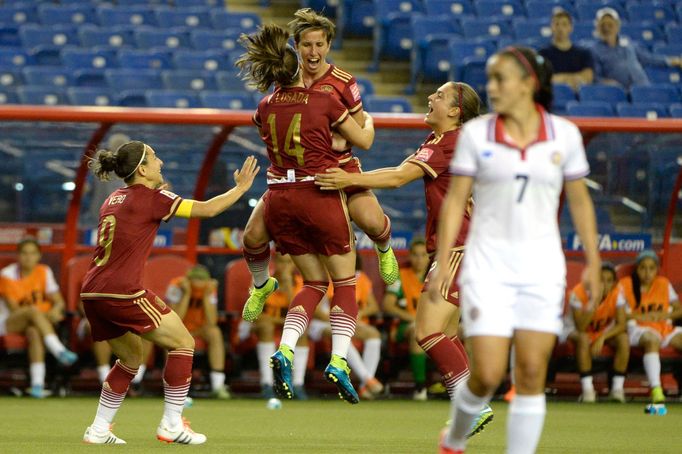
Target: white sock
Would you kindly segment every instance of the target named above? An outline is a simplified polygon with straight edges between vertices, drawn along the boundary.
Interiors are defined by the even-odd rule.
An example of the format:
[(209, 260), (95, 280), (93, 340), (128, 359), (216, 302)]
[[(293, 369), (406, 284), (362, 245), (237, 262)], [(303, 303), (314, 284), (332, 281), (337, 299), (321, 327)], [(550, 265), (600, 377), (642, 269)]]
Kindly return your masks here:
[(302, 386), (304, 383), (307, 366), (308, 362), (309, 352), (309, 347), (305, 346), (297, 346), (295, 349), (295, 353), (293, 367), (293, 386)]
[(225, 387), (225, 375), (223, 372), (215, 371), (211, 371), (210, 374), (211, 387), (214, 392)]
[(269, 268), (269, 267), (265, 267), (263, 271), (252, 272), (253, 282), (254, 280), (254, 286), (259, 288), (266, 284), (270, 277)]
[(100, 383), (104, 383), (111, 369), (110, 365), (106, 364), (107, 365), (103, 365), (97, 366), (97, 370), (98, 376)]
[(374, 338), (365, 341), (363, 355), (363, 361), (366, 367), (368, 373), (370, 377), (375, 377), (377, 368), (379, 364), (381, 352), (381, 338)]
[(593, 376), (591, 375), (587, 375), (580, 378), (581, 385), (582, 389), (583, 392), (590, 391), (594, 391), (593, 380)]
[(649, 382), (651, 388), (653, 388), (661, 385), (660, 375), (661, 371), (661, 366), (660, 357), (658, 352), (653, 352), (649, 353), (645, 353), (643, 356), (643, 363), (646, 375)]
[(144, 375), (146, 371), (146, 365), (142, 364), (143, 365), (140, 365), (138, 370), (135, 376), (132, 381), (132, 384), (139, 384), (142, 382)]
[(624, 388), (624, 384), (625, 376), (623, 375), (614, 375), (612, 379), (612, 390), (623, 390)]
[(360, 380), (363, 386), (367, 380), (372, 377), (369, 373), (359, 353), (352, 343), (349, 346), (346, 359), (352, 371)]
[(55, 334), (49, 334), (44, 337), (44, 343), (47, 348), (54, 357), (58, 358), (61, 353), (66, 350), (66, 348)]
[(30, 363), (30, 376), (31, 386), (44, 386), (45, 380), (45, 370), (46, 370), (44, 362), (36, 362), (34, 363)]
[[(345, 334), (332, 334), (332, 354), (335, 354), (341, 357), (346, 358), (349, 354), (349, 350), (352, 346), (351, 337)], [(357, 350), (355, 352), (360, 360), (361, 363), (362, 361)]]
[(517, 394), (510, 404), (507, 423), (507, 454), (531, 454), (535, 452), (541, 436), (546, 412), (546, 400), (544, 394), (534, 395), (521, 395)]
[(274, 342), (258, 342), (256, 347), (259, 366), (260, 380), (261, 385), (273, 386), (273, 374), (272, 370), (269, 366), (269, 359), (276, 351)]
[(449, 429), (446, 439), (446, 445), (452, 448), (462, 450), (465, 448), (467, 437), (470, 433), (473, 422), (478, 416), (481, 411), (490, 400), (491, 396), (479, 397), (472, 393), (467, 383), (457, 388), (455, 398), (452, 402), (451, 407), (451, 414), (453, 422)]

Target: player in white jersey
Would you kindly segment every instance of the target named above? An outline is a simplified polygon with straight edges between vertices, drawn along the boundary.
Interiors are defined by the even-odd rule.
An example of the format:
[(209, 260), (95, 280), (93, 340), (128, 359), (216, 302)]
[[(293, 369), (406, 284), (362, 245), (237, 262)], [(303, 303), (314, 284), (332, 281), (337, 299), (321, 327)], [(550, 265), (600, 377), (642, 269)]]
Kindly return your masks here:
[[(494, 113), (464, 124), (450, 169), (453, 177), (440, 215), (437, 262), (446, 263), (449, 245), (459, 230), (468, 197), (472, 189), (476, 207), (469, 230), (462, 273), (459, 280), (463, 326), (472, 355), (469, 381), (457, 390), (453, 408), (453, 424), (443, 433), (440, 450), (442, 454), (463, 452), (470, 425), (497, 388), (506, 373), (510, 346), (515, 348), (516, 395), (508, 410), (507, 453), (534, 453), (540, 438), (546, 410), (544, 391), (547, 364), (560, 329), (565, 283), (565, 265), (558, 225), (558, 208), (561, 191), (565, 190), (574, 224), (585, 246), (587, 262), (585, 282), (594, 300), (600, 297), (600, 261), (597, 248), (594, 208), (583, 179), (589, 170), (580, 134), (576, 125), (546, 112), (552, 101), (551, 67), (531, 49), (509, 47), (492, 56), (487, 63), (487, 92)], [(431, 289), (438, 289), (447, 276), (446, 270), (438, 269)]]

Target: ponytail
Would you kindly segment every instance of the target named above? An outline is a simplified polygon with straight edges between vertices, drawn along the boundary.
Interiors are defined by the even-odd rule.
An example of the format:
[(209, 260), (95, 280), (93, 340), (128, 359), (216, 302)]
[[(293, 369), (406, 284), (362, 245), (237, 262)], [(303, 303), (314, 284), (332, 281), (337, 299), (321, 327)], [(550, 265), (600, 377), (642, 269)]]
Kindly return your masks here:
[(89, 161), (88, 165), (98, 179), (102, 181), (110, 181), (112, 178), (111, 174), (112, 172), (117, 176), (127, 182), (132, 180), (137, 169), (142, 164), (146, 163), (146, 146), (143, 142), (137, 141), (132, 141), (123, 144), (115, 151), (105, 150), (107, 149), (98, 150), (94, 158)]

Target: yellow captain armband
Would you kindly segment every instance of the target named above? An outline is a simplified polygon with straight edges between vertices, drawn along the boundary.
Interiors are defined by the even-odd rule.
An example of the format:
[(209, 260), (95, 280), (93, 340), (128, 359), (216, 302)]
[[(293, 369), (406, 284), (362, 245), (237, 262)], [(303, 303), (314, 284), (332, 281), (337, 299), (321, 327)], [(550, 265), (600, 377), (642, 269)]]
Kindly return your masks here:
[(194, 202), (194, 200), (183, 199), (177, 209), (176, 213), (176, 217), (185, 218), (190, 218), (191, 216), (192, 209)]

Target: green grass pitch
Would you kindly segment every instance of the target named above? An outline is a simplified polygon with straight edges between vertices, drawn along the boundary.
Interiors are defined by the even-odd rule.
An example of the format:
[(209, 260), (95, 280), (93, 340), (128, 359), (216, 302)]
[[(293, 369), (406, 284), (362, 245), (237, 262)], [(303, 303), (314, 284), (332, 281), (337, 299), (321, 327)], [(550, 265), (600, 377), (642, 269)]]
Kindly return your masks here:
[[(195, 406), (184, 413), (196, 430), (208, 435), (207, 445), (197, 447), (169, 446), (156, 441), (154, 432), (162, 411), (162, 398), (126, 399), (117, 417), (115, 433), (129, 443), (125, 446), (90, 446), (80, 442), (84, 429), (92, 422), (98, 399), (90, 398), (52, 398), (41, 401), (24, 398), (0, 398), (3, 431), (0, 437), (0, 454), (47, 453), (51, 454), (114, 451), (130, 453), (166, 452), (175, 450), (235, 454), (288, 453), (295, 454), (352, 453), (375, 454), (389, 453), (432, 454), (437, 452), (437, 437), (447, 417), (449, 405), (443, 401), (416, 402), (399, 400), (367, 402), (354, 406), (335, 400), (316, 400), (305, 402), (284, 402), (282, 410), (267, 410), (264, 400), (237, 399), (223, 402), (195, 399)], [(668, 416), (650, 416), (643, 413), (644, 403), (583, 405), (565, 402), (548, 404), (548, 415), (538, 453), (682, 453), (682, 405), (670, 404)], [(507, 404), (494, 402), (495, 419), (485, 430), (470, 440), (468, 453), (500, 453), (504, 451)]]

